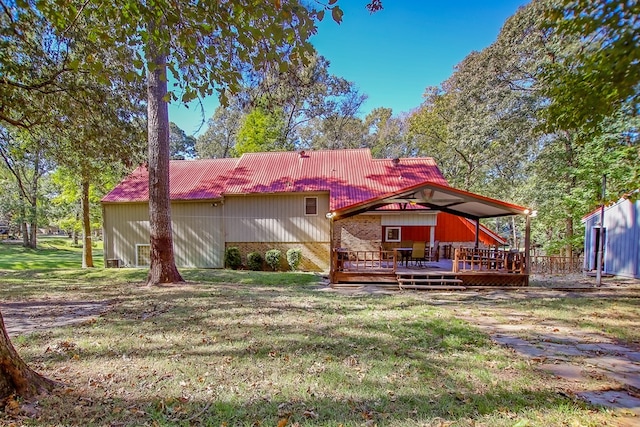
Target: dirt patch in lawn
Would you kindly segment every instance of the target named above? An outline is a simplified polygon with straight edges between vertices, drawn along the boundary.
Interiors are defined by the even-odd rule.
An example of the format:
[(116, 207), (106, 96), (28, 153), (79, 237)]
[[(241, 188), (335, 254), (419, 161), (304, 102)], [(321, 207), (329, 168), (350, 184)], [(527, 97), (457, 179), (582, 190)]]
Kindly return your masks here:
[(10, 336), (15, 336), (41, 330), (80, 323), (88, 322), (106, 312), (110, 309), (112, 302), (108, 301), (73, 301), (48, 299), (44, 300), (9, 302), (0, 303), (0, 310), (3, 316), (6, 329)]

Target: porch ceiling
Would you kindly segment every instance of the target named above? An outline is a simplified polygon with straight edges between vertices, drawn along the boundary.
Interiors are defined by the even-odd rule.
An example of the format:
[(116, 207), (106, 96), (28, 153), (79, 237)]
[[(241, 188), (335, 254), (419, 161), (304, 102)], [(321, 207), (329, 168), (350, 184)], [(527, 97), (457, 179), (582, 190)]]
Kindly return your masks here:
[(398, 205), (398, 210), (413, 210), (420, 206), (426, 208), (445, 212), (471, 219), (489, 218), (514, 215), (526, 215), (530, 212), (527, 208), (512, 204), (473, 193), (433, 183), (423, 183), (395, 193), (386, 194), (355, 205), (349, 206), (333, 213), (335, 219), (348, 217), (389, 205)]

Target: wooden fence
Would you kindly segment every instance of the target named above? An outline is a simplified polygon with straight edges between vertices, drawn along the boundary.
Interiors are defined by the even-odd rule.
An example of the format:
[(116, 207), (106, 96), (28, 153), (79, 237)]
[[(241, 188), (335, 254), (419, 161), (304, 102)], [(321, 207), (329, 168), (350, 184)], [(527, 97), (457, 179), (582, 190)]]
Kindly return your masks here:
[(584, 258), (581, 256), (570, 257), (554, 256), (532, 256), (530, 262), (530, 274), (562, 274), (581, 273), (583, 270)]

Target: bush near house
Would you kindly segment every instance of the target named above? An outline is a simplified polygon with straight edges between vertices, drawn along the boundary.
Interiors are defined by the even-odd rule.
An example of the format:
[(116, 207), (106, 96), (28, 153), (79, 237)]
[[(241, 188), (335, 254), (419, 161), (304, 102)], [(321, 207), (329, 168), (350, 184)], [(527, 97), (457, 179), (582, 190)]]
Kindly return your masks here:
[(252, 252), (248, 254), (247, 255), (247, 266), (250, 270), (255, 271), (261, 271), (263, 268), (263, 259), (260, 253), (256, 252)]
[(287, 262), (291, 270), (293, 271), (297, 270), (302, 260), (302, 250), (298, 248), (292, 248), (288, 250), (287, 250), (286, 254)]
[(225, 266), (234, 270), (236, 270), (241, 267), (242, 263), (241, 255), (239, 248), (235, 247), (230, 247), (225, 250), (225, 259), (224, 257)]
[(265, 259), (266, 263), (270, 266), (273, 271), (277, 270), (280, 264), (281, 256), (281, 251), (277, 249), (274, 249), (267, 251), (265, 255)]

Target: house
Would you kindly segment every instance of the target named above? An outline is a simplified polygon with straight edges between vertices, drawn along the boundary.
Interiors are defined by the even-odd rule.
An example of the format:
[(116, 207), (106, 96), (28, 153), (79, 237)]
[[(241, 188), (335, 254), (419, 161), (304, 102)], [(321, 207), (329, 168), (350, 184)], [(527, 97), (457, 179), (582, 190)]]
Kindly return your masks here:
[[(604, 209), (604, 224), (603, 269), (604, 273), (623, 277), (640, 278), (640, 201), (639, 197), (640, 190), (636, 190)], [(597, 271), (597, 256), (600, 237), (601, 217), (601, 209), (597, 209), (582, 218), (582, 222), (585, 226), (584, 253), (584, 267), (586, 271)]]
[[(398, 235), (387, 231), (393, 227), (400, 233), (421, 232), (427, 241), (455, 242), (458, 235), (453, 220), (446, 220), (446, 229), (438, 228), (440, 212), (463, 217), (457, 225), (468, 230), (475, 227), (475, 235), (484, 238), (491, 235), (487, 242), (494, 245), (500, 238), (478, 225), (478, 218), (523, 214), (524, 208), (449, 187), (433, 158), (374, 159), (368, 149), (298, 152), (247, 153), (238, 159), (179, 160), (170, 162), (170, 184), (171, 212), (176, 263), (180, 267), (220, 268), (224, 266), (224, 252), (227, 247), (238, 247), (243, 255), (253, 251), (263, 253), (270, 249), (300, 248), (303, 252), (302, 270), (325, 271), (330, 269), (332, 249), (341, 247), (366, 251), (379, 251), (384, 242)], [(148, 172), (141, 165), (102, 199), (104, 224), (104, 253), (107, 260), (119, 259), (119, 264), (129, 266), (147, 266), (149, 262)]]

